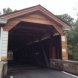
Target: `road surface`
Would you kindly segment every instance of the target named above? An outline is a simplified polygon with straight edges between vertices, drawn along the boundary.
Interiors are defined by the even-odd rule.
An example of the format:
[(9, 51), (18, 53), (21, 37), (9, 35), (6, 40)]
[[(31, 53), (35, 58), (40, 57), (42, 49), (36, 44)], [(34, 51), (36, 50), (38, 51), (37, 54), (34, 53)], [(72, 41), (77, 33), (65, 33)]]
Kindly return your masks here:
[(9, 74), (6, 78), (76, 78), (78, 77), (74, 77), (70, 75), (66, 74), (61, 71), (59, 71), (47, 68), (41, 68), (39, 69), (34, 69), (24, 70), (20, 70), (10, 71)]

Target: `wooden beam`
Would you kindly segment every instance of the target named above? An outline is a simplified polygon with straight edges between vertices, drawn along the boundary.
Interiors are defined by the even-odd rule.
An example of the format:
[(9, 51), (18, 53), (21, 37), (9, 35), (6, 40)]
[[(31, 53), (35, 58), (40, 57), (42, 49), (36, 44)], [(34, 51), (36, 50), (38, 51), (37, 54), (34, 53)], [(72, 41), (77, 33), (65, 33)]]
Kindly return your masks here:
[[(30, 32), (25, 29), (23, 29), (17, 28), (16, 31), (24, 33), (32, 33)], [(14, 32), (15, 32), (15, 31), (14, 30)]]
[(4, 31), (9, 31), (10, 30), (20, 22), (18, 21), (8, 21), (7, 23), (3, 28)]
[(19, 36), (24, 36), (22, 37), (27, 36), (35, 36), (37, 35), (30, 33), (32, 34), (24, 33), (14, 33), (10, 34), (18, 37)]
[(33, 33), (29, 34), (18, 34), (16, 33), (11, 35), (10, 34), (9, 39), (15, 39), (13, 40), (18, 39), (23, 39), (21, 40), (26, 39), (28, 40), (29, 39), (31, 39), (31, 40), (39, 37), (39, 35), (31, 34)]
[[(3, 29), (8, 31), (12, 29), (14, 27), (20, 22), (22, 21), (27, 23), (28, 22), (42, 24), (44, 24), (49, 25), (55, 28), (55, 31), (56, 29), (58, 33), (59, 32), (62, 36), (64, 33), (64, 32), (61, 26), (55, 23), (55, 22), (50, 21), (46, 20), (48, 21), (45, 20), (41, 21), (43, 20), (39, 20), (35, 18), (30, 18), (28, 19), (24, 18), (26, 19), (22, 18), (18, 18), (14, 19), (10, 21), (6, 24), (6, 27), (5, 25)], [(33, 28), (33, 25), (32, 27), (29, 28), (28, 26), (28, 29), (40, 30), (37, 28)], [(26, 26), (24, 27), (23, 25), (23, 28), (26, 28), (27, 30)], [(21, 28), (22, 28), (22, 27), (18, 27)], [(36, 24), (34, 24), (34, 25), (35, 25)]]
[[(43, 29), (43, 28), (41, 29), (41, 28), (40, 29), (38, 28), (40, 31), (39, 31), (41, 33), (41, 31), (44, 33), (47, 34), (47, 31), (48, 33), (55, 33), (55, 32), (58, 33), (54, 30), (54, 28), (53, 29), (49, 28), (49, 30), (46, 29)], [(33, 29), (32, 32), (28, 30), (26, 30), (25, 28), (23, 29), (18, 28), (18, 29), (15, 31), (14, 32), (16, 32), (19, 31), (19, 33), (26, 33), (29, 34), (29, 33), (33, 33)], [(42, 29), (43, 29), (43, 30)], [(38, 31), (38, 30), (37, 30)]]
[(18, 39), (22, 40), (31, 39), (31, 37), (9, 37), (9, 41), (12, 40), (20, 40)]
[(53, 35), (54, 34), (50, 33), (50, 42), (49, 46), (50, 44), (49, 51), (49, 59), (52, 59), (52, 54), (53, 42), (54, 42), (53, 39)]
[(39, 39), (40, 44), (42, 49), (43, 55), (43, 56), (45, 60), (46, 65), (49, 66), (48, 60), (44, 47), (42, 44), (41, 39)]
[(18, 29), (24, 29), (29, 30), (42, 31), (51, 31), (55, 29), (49, 28), (45, 28), (45, 25), (44, 28), (35, 26), (36, 27), (32, 26), (18, 26)]
[[(37, 32), (35, 34), (33, 29), (33, 31), (28, 31), (24, 29), (19, 29), (19, 28), (15, 30), (12, 34), (18, 34), (16, 35), (21, 34), (25, 34), (29, 35), (27, 34), (31, 35), (29, 34), (36, 36), (38, 35)], [(40, 31), (40, 33), (41, 33), (41, 32)]]
[(60, 35), (64, 35), (65, 34), (62, 28), (60, 27), (58, 26), (60, 25), (54, 25), (54, 27)]
[(23, 40), (24, 37), (27, 37), (28, 40), (29, 37), (33, 38), (37, 38), (38, 36), (34, 34), (20, 34), (14, 33), (16, 34), (12, 34), (11, 33), (11, 38), (14, 38), (12, 37), (13, 35), (15, 39), (16, 38), (19, 38), (19, 40), (21, 36)]
[(40, 36), (39, 37), (32, 40), (26, 43), (26, 44), (31, 43), (32, 43), (37, 40), (39, 40), (40, 37), (41, 39), (50, 35), (48, 32), (46, 36), (45, 34)]

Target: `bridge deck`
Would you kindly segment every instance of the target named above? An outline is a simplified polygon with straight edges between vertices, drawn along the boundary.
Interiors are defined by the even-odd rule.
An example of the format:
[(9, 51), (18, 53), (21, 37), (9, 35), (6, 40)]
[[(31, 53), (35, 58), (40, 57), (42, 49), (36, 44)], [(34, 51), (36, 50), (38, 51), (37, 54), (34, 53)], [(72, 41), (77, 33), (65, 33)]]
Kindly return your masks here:
[(23, 69), (21, 71), (20, 67), (19, 70), (10, 70), (9, 75), (5, 78), (76, 78), (78, 77), (74, 77), (70, 75), (66, 74), (61, 71), (53, 70), (49, 68), (39, 68), (35, 67), (37, 68), (32, 67), (31, 69), (25, 69), (27, 70)]

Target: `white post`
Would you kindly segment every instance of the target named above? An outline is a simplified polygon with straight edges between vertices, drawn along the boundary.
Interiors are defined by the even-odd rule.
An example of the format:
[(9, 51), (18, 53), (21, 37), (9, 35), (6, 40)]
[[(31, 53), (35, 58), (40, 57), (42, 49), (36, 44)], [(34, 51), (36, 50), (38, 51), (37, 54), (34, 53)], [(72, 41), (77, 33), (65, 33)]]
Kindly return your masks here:
[(1, 35), (2, 39), (1, 50), (1, 61), (7, 61), (7, 55), (8, 43), (8, 31), (4, 31), (2, 27), (2, 37)]
[(1, 60), (1, 26), (0, 28), (0, 62)]
[(3, 30), (1, 26), (0, 29), (0, 61), (1, 61), (2, 49), (2, 32)]
[[(8, 37), (8, 32), (6, 31), (7, 32), (3, 31), (3, 27), (0, 27), (0, 61), (2, 61), (2, 58), (6, 58), (4, 60), (6, 59), (7, 55), (7, 49)], [(5, 25), (7, 23), (8, 19), (4, 18), (0, 18), (0, 25)], [(6, 39), (5, 37), (6, 35)]]

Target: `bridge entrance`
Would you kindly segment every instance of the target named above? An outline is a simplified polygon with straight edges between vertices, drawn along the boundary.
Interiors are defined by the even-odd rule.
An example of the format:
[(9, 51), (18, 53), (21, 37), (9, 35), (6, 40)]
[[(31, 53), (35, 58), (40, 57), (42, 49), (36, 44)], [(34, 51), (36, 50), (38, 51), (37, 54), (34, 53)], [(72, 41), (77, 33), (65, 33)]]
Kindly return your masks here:
[[(50, 59), (62, 59), (61, 56), (62, 58), (61, 45), (61, 41), (60, 37), (61, 38), (59, 34), (57, 34), (53, 35), (53, 31), (50, 30), (55, 30), (54, 27), (53, 27), (49, 25), (41, 24), (33, 23), (25, 22), (21, 22), (19, 23), (13, 28), (9, 31), (8, 47), (8, 64), (9, 66), (13, 66), (17, 65), (17, 67), (20, 65), (25, 65), (29, 67), (30, 65), (30, 67), (33, 66), (42, 66), (49, 67), (50, 65)], [(53, 52), (52, 54), (52, 50), (53, 48)]]
[(58, 18), (53, 14), (48, 11), (43, 7), (39, 5), (37, 6), (36, 6), (29, 8), (7, 14), (0, 16), (2, 18), (7, 18), (8, 20), (8, 22), (2, 27), (1, 28), (1, 33), (0, 35), (1, 37), (0, 41), (3, 43), (0, 43), (1, 48), (0, 53), (1, 53), (0, 60), (1, 61), (7, 61), (9, 68), (12, 65), (16, 65), (20, 68), (18, 65), (33, 66), (37, 66), (50, 67), (50, 59), (58, 59), (67, 60), (68, 58), (67, 48), (67, 44), (65, 32), (64, 33), (63, 27), (69, 27), (69, 25), (63, 21)]

